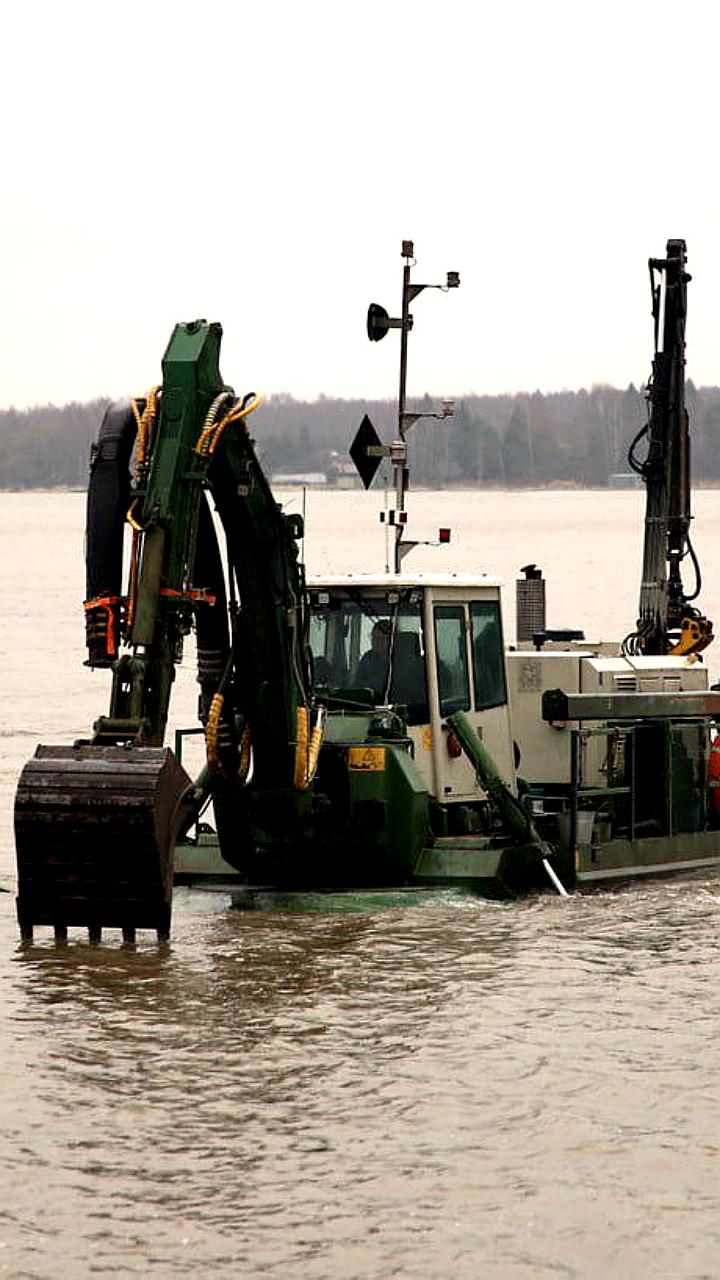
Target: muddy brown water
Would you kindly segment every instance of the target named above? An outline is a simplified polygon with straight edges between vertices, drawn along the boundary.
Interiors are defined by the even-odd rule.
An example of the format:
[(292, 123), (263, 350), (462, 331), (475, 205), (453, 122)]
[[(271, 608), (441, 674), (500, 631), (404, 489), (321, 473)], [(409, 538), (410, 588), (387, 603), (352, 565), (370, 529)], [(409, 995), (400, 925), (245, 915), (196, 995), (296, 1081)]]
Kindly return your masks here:
[[(172, 943), (162, 950), (148, 938), (124, 950), (115, 939), (93, 948), (79, 936), (61, 949), (39, 932), (36, 945), (20, 947), (11, 892), (0, 893), (1, 1040), (0, 1275), (46, 1280), (69, 1277), (439, 1277), (535, 1280), (545, 1277), (718, 1277), (720, 1268), (720, 880), (695, 878), (563, 900), (550, 896), (499, 905), (444, 892), (264, 901), (253, 911), (235, 909), (227, 895), (177, 892)], [(0, 494), (1, 581), (0, 884), (13, 891), (12, 794), (19, 769), (38, 741), (71, 742), (107, 705), (107, 676), (82, 669), (82, 496)], [(433, 523), (456, 524), (453, 568), (499, 570), (509, 579), (532, 558), (549, 576), (550, 622), (613, 635), (630, 629), (635, 613), (640, 497), (634, 493), (493, 494), (414, 495), (418, 536), (432, 536)], [(319, 571), (383, 560), (374, 496), (309, 494), (307, 558)], [(698, 494), (698, 549), (706, 565), (708, 613), (720, 590), (720, 494)], [(176, 720), (190, 717), (196, 693), (190, 668), (179, 681)], [(416, 563), (430, 567), (440, 552), (422, 551)], [(360, 519), (369, 521), (367, 541), (357, 538)]]

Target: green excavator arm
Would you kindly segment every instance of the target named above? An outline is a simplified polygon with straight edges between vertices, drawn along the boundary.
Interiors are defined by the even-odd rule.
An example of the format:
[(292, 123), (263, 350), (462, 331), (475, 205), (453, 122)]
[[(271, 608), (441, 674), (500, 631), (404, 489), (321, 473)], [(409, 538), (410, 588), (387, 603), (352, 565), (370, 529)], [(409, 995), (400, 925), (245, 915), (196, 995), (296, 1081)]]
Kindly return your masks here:
[[(92, 737), (69, 747), (40, 747), (21, 775), (15, 805), (19, 919), (22, 935), (30, 938), (35, 924), (51, 925), (61, 937), (70, 925), (86, 925), (94, 937), (107, 925), (121, 927), (126, 938), (145, 926), (166, 937), (170, 926), (173, 847), (209, 793), (213, 796), (223, 857), (239, 867), (257, 841), (279, 839), (296, 825), (306, 803), (313, 733), (304, 577), (297, 552), (300, 522), (280, 512), (258, 461), (246, 421), (255, 397), (239, 400), (219, 375), (221, 326), (199, 321), (176, 326), (164, 357), (162, 386), (134, 404), (109, 407), (93, 458), (88, 496), (86, 635), (90, 665), (112, 668), (110, 708), (95, 724)], [(202, 787), (195, 786), (163, 744), (176, 665), (181, 658), (184, 638), (194, 623), (197, 633), (200, 717), (206, 729), (209, 764)], [(121, 590), (125, 520), (132, 529), (128, 591)], [(225, 574), (210, 502), (218, 512), (228, 555)], [(253, 760), (252, 784), (245, 786), (250, 752)]]

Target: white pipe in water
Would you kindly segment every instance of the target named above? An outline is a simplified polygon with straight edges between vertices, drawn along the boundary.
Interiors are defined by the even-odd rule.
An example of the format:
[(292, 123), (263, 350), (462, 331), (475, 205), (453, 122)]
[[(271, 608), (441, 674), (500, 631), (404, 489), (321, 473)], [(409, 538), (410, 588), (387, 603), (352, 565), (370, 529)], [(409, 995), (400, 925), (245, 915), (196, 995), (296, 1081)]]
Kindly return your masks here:
[(545, 857), (542, 861), (547, 874), (560, 896), (567, 898), (570, 896), (554, 870), (547, 859)]

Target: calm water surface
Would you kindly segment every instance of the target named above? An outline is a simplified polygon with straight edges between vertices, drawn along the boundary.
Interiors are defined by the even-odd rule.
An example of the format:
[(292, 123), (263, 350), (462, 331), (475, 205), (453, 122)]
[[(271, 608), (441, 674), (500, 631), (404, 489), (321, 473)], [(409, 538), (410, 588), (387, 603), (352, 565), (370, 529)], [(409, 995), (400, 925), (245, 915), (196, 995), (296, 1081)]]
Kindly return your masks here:
[[(0, 1274), (16, 1277), (202, 1276), (487, 1278), (608, 1277), (714, 1278), (720, 1273), (720, 881), (696, 879), (562, 901), (550, 896), (502, 906), (444, 893), (356, 899), (286, 901), (254, 912), (235, 910), (225, 895), (177, 893), (172, 944), (90, 947), (79, 937), (63, 949), (42, 938), (26, 949), (19, 947), (11, 892), (0, 894), (0, 963), (3, 978), (0, 1200)], [(107, 707), (107, 676), (82, 669), (83, 500), (80, 495), (1, 495), (0, 885), (13, 890), (12, 794), (19, 769), (38, 741), (71, 742)], [(589, 635), (621, 635), (635, 619), (641, 499), (637, 494), (469, 494), (415, 495), (415, 536), (430, 537), (437, 523), (455, 524), (452, 568), (499, 570), (509, 579), (531, 558), (547, 571), (550, 624), (584, 626)], [(307, 552), (311, 570), (384, 563), (374, 495), (311, 495)], [(706, 608), (720, 616), (720, 494), (699, 494), (697, 546), (707, 572)], [(196, 692), (190, 663), (178, 683), (177, 720), (191, 717)], [(367, 518), (367, 543), (356, 535)]]

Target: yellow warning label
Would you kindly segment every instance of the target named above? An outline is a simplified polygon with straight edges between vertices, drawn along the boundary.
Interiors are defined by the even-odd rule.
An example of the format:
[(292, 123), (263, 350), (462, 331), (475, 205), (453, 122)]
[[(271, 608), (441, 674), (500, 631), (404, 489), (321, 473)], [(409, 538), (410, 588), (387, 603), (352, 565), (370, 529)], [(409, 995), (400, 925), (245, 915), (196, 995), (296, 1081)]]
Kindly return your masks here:
[(423, 727), (422, 734), (422, 746), (425, 751), (432, 751), (432, 731), (431, 726), (428, 725)]
[(385, 770), (385, 747), (349, 747), (348, 752), (348, 765), (351, 770), (372, 772)]

